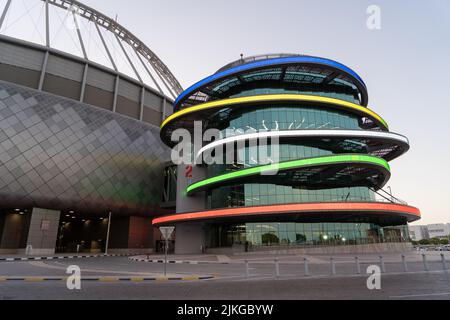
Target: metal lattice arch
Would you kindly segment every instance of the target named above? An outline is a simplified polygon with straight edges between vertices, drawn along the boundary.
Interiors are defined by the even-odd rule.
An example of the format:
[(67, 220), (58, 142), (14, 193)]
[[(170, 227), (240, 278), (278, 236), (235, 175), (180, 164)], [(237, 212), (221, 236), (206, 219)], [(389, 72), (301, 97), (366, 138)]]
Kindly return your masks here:
[(178, 81), (169, 69), (153, 51), (134, 35), (115, 20), (77, 1), (69, 0), (0, 0), (0, 80), (10, 82), (60, 96), (76, 100), (158, 126), (162, 120), (172, 113), (172, 102), (183, 90)]

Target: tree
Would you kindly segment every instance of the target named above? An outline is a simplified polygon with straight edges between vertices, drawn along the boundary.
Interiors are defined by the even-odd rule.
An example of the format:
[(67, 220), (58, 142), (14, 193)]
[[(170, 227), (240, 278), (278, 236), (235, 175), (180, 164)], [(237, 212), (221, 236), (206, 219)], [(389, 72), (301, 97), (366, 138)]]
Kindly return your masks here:
[(440, 239), (438, 238), (432, 238), (434, 239), (430, 239), (430, 244), (435, 245), (440, 245), (441, 243)]

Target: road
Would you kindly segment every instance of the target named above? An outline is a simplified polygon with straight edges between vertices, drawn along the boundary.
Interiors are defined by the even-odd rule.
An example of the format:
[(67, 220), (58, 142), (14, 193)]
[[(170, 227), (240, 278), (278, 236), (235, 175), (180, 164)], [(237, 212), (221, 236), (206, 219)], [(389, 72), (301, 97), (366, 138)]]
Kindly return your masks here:
[[(305, 276), (302, 260), (291, 257), (280, 257), (280, 276), (275, 278), (275, 264), (269, 260), (252, 261), (249, 267), (250, 278), (246, 278), (245, 265), (241, 263), (192, 265), (188, 264), (172, 264), (168, 266), (169, 275), (178, 276), (203, 275), (212, 275), (215, 279), (207, 280), (179, 281), (144, 281), (140, 282), (120, 281), (101, 282), (95, 281), (83, 281), (81, 290), (68, 290), (65, 281), (28, 282), (24, 281), (0, 281), (0, 299), (144, 299), (219, 300), (236, 299), (240, 300), (277, 299), (419, 299), (450, 299), (450, 274), (443, 271), (442, 266), (438, 259), (430, 259), (428, 272), (424, 272), (423, 263), (419, 260), (408, 262), (409, 273), (404, 273), (402, 261), (386, 258), (386, 274), (381, 275), (381, 290), (369, 290), (366, 283), (368, 277), (365, 273), (367, 266), (378, 262), (375, 257), (362, 259), (362, 275), (355, 275), (355, 266), (348, 257), (336, 258), (336, 275), (332, 275), (328, 258), (319, 257), (312, 260), (309, 266), (310, 276)], [(0, 277), (66, 277), (66, 268), (71, 265), (78, 265), (82, 272), (82, 277), (145, 277), (161, 275), (164, 265), (131, 261), (127, 258), (95, 258), (80, 260), (43, 261), (0, 263)]]

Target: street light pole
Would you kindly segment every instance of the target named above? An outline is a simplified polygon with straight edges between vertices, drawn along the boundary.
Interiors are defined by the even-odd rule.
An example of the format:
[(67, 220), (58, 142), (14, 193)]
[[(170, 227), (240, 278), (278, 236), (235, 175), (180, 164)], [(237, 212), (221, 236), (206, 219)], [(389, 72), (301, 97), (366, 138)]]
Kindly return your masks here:
[(165, 256), (164, 271), (164, 276), (168, 275), (167, 274), (167, 259), (168, 243), (168, 239), (165, 239), (165, 243), (164, 241), (165, 247)]
[(105, 248), (105, 255), (108, 255), (109, 242), (110, 234), (111, 218), (112, 214), (113, 213), (109, 212), (108, 222), (107, 231), (106, 241)]

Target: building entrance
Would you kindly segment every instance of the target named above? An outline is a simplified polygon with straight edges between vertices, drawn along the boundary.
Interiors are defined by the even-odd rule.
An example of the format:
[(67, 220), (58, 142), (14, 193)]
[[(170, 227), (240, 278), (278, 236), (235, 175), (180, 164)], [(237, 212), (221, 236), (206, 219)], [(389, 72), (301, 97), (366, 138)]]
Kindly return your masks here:
[(77, 215), (71, 211), (67, 213), (62, 213), (58, 233), (56, 251), (58, 253), (101, 253), (105, 252), (108, 223), (108, 218), (96, 215)]

